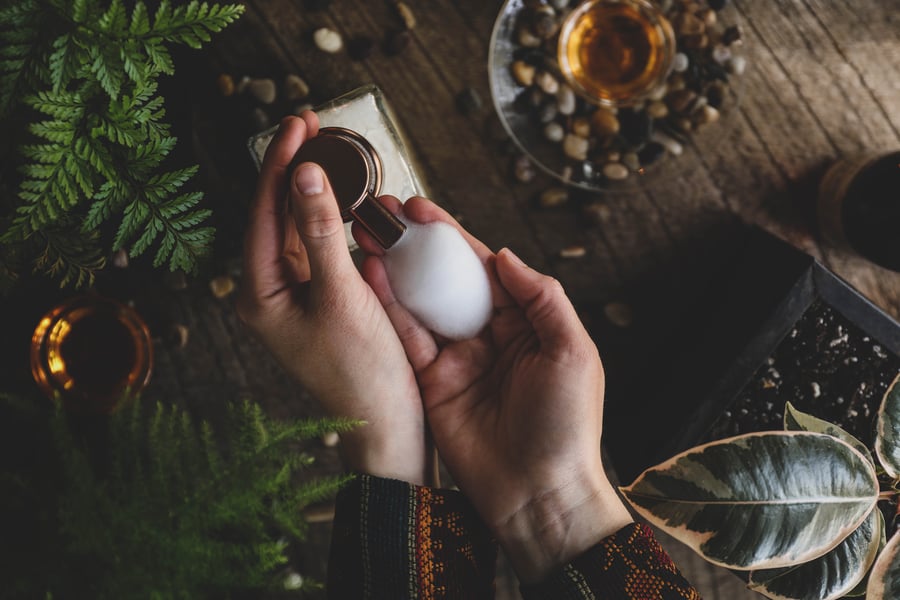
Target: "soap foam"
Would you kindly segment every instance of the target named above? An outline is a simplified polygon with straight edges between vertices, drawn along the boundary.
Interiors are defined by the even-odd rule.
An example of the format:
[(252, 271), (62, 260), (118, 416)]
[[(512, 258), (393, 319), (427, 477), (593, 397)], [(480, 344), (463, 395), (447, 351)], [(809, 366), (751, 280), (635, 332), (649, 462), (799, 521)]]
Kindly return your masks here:
[(442, 221), (422, 224), (404, 221), (408, 228), (399, 241), (386, 252), (383, 260), (391, 287), (398, 301), (433, 332), (454, 340), (468, 339), (477, 335), (489, 321), (493, 308), (489, 281), (486, 270), (474, 251), (454, 227)]

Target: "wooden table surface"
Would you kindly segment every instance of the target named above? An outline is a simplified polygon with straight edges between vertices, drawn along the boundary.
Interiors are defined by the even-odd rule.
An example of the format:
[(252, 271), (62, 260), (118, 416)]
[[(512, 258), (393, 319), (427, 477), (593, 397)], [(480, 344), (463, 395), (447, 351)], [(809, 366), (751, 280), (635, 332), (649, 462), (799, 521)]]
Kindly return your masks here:
[[(436, 201), (463, 220), (465, 226), (495, 250), (507, 245), (533, 266), (561, 280), (598, 343), (612, 379), (649, 367), (640, 360), (709, 284), (739, 223), (755, 223), (815, 256), (894, 318), (900, 318), (900, 275), (828, 247), (819, 240), (812, 218), (816, 184), (825, 167), (837, 158), (872, 150), (900, 148), (900, 0), (738, 0), (728, 7), (742, 19), (748, 68), (739, 110), (721, 125), (724, 138), (714, 154), (688, 161), (683, 175), (651, 190), (626, 196), (576, 193), (567, 205), (549, 211), (536, 206), (536, 195), (556, 182), (542, 173), (530, 184), (517, 183), (510, 171), (516, 152), (504, 137), (491, 103), (486, 65), (490, 34), (501, 0), (407, 0), (417, 19), (410, 46), (398, 56), (388, 56), (380, 43), (401, 24), (390, 1), (334, 0), (325, 11), (301, 0), (250, 0), (241, 20), (216, 37), (204, 52), (177, 55), (177, 85), (166, 91), (171, 119), (193, 131), (193, 139), (181, 143), (202, 166), (203, 182), (219, 228), (216, 259), (207, 277), (237, 270), (245, 214), (257, 176), (244, 144), (251, 131), (246, 122), (253, 105), (244, 97), (221, 98), (215, 85), (218, 74), (282, 79), (293, 72), (309, 81), (314, 105), (370, 82), (379, 85), (391, 103)], [(276, 413), (305, 416), (318, 412), (312, 400), (285, 376), (236, 320), (230, 299), (214, 299), (203, 278), (182, 291), (156, 292), (163, 300), (149, 309), (151, 323), (184, 322), (191, 330), (187, 347), (181, 348), (159, 330), (156, 336), (157, 365), (148, 394), (183, 401), (210, 414), (226, 399), (251, 396)], [(363, 35), (379, 42), (373, 56), (363, 61), (351, 60), (345, 51), (331, 56), (314, 47), (311, 32), (327, 25), (349, 38)], [(734, 578), (716, 579), (699, 559), (685, 558), (707, 598), (737, 598), (747, 594)], [(321, 577), (328, 532), (313, 530), (314, 544), (303, 566)], [(624, 329), (609, 322), (602, 310), (611, 301), (629, 306), (634, 321)], [(463, 115), (456, 106), (457, 94), (472, 87), (484, 101), (481, 110)], [(589, 204), (605, 206), (600, 224), (587, 221), (582, 209)], [(266, 109), (273, 123), (293, 107), (281, 101)], [(574, 245), (585, 246), (585, 257), (560, 259), (561, 249)], [(339, 469), (334, 450), (321, 449), (323, 469)], [(514, 584), (501, 580), (499, 597), (513, 597)]]

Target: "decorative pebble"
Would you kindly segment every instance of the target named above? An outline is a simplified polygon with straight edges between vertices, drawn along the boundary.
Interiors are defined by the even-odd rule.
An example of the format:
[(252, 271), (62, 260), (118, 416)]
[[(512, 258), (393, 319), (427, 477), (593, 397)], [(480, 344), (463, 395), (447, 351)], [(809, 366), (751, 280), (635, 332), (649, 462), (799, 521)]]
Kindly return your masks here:
[(629, 327), (633, 322), (633, 310), (629, 305), (619, 302), (610, 302), (604, 306), (604, 314), (609, 321), (614, 325), (624, 328)]
[(551, 121), (544, 126), (544, 135), (548, 141), (556, 143), (561, 142), (565, 136), (565, 131), (562, 125), (554, 121)]
[(235, 92), (240, 94), (244, 92), (252, 80), (249, 76), (243, 76), (238, 82), (235, 88)]
[(593, 225), (602, 225), (607, 222), (608, 222), (612, 215), (611, 211), (607, 204), (598, 202), (594, 202), (584, 207), (583, 212), (586, 219)]
[(518, 84), (526, 87), (531, 86), (534, 82), (536, 70), (534, 66), (529, 64), (522, 60), (517, 60), (512, 63), (511, 69), (513, 77)]
[(722, 44), (718, 44), (712, 49), (711, 56), (715, 62), (721, 65), (725, 65), (731, 57), (732, 55), (730, 48)]
[(538, 115), (539, 121), (543, 124), (550, 123), (556, 119), (558, 112), (556, 104), (552, 102), (548, 102), (541, 107)]
[(717, 21), (717, 17), (715, 11), (711, 9), (707, 9), (700, 11), (696, 16), (701, 19), (707, 28), (709, 28), (715, 25)]
[(611, 162), (604, 165), (602, 169), (604, 176), (611, 180), (617, 181), (626, 179), (629, 174), (628, 168), (624, 165), (618, 162)]
[(168, 340), (171, 345), (178, 349), (182, 349), (187, 346), (189, 339), (189, 328), (183, 324), (177, 323), (172, 325), (168, 333)]
[(416, 20), (413, 11), (405, 2), (399, 1), (395, 3), (395, 7), (406, 29), (411, 30), (415, 28), (416, 24)]
[(221, 94), (226, 97), (231, 96), (235, 91), (235, 82), (231, 75), (222, 73), (217, 77), (217, 86)]
[(372, 38), (365, 36), (357, 36), (347, 41), (348, 53), (351, 58), (358, 61), (365, 60), (371, 57), (375, 49), (375, 43)]
[(676, 74), (671, 76), (667, 82), (667, 90), (669, 93), (683, 89), (687, 88), (687, 84), (685, 78), (680, 74)]
[(709, 86), (706, 91), (707, 104), (715, 108), (719, 108), (721, 107), (725, 97), (725, 86), (719, 82), (715, 82)]
[(571, 115), (575, 112), (576, 106), (576, 99), (574, 91), (568, 85), (562, 84), (556, 94), (556, 105), (560, 114), (567, 116)]
[(569, 246), (560, 250), (559, 255), (562, 258), (567, 259), (571, 259), (580, 258), (585, 256), (587, 252), (585, 247), (581, 245), (572, 245), (574, 246)]
[(292, 113), (297, 116), (300, 116), (304, 112), (314, 109), (314, 105), (310, 103), (302, 103), (295, 105), (292, 109)]
[(283, 584), (284, 589), (289, 591), (298, 590), (303, 587), (304, 581), (303, 577), (298, 573), (292, 571), (286, 575), (284, 579)]
[(586, 160), (589, 147), (589, 140), (570, 133), (565, 136), (563, 142), (563, 148), (565, 155), (574, 160)]
[(306, 99), (310, 92), (309, 86), (305, 80), (295, 74), (288, 74), (285, 78), (284, 87), (285, 93), (285, 97), (289, 100), (293, 101)]
[(555, 14), (553, 8), (545, 4), (541, 4), (534, 10), (532, 27), (536, 35), (543, 39), (547, 39), (553, 36), (558, 30), (560, 23)]
[(323, 27), (316, 30), (313, 35), (314, 42), (317, 47), (324, 52), (329, 53), (335, 53), (341, 50), (343, 46), (343, 41), (341, 35), (337, 32), (327, 27)]
[(578, 117), (573, 119), (571, 129), (574, 134), (580, 137), (587, 138), (590, 136), (591, 128), (591, 124), (587, 117)]
[(127, 268), (129, 264), (129, 257), (127, 251), (124, 249), (117, 249), (113, 254), (111, 258), (111, 262), (112, 266), (121, 269)]
[(536, 174), (535, 168), (527, 156), (521, 155), (515, 159), (513, 167), (515, 179), (523, 183), (527, 183), (533, 180)]
[(540, 47), (542, 43), (542, 39), (534, 34), (529, 27), (523, 24), (519, 28), (517, 34), (517, 41), (519, 45), (528, 48), (536, 48)]
[(542, 208), (553, 208), (561, 205), (567, 202), (568, 198), (568, 192), (566, 188), (562, 187), (551, 187), (542, 192), (539, 197), (539, 203)]
[(645, 109), (648, 114), (655, 119), (659, 119), (663, 118), (667, 116), (669, 111), (667, 106), (664, 102), (660, 101), (654, 101), (647, 105), (646, 109)]
[(554, 95), (558, 92), (560, 85), (557, 79), (548, 71), (540, 71), (535, 77), (534, 83), (544, 92), (549, 95)]
[(388, 37), (385, 48), (388, 54), (394, 56), (399, 55), (407, 49), (411, 43), (412, 37), (408, 31), (404, 30), (393, 33)]
[(456, 105), (459, 111), (464, 115), (470, 115), (476, 113), (481, 110), (483, 103), (480, 94), (473, 87), (468, 87), (456, 96)]
[(722, 35), (722, 43), (729, 46), (735, 43), (740, 41), (742, 38), (742, 31), (738, 25), (732, 25), (725, 29)]
[(682, 72), (686, 71), (689, 65), (689, 59), (687, 55), (681, 52), (677, 52), (673, 58), (672, 63), (672, 70), (675, 72)]
[(264, 104), (271, 104), (276, 98), (277, 94), (276, 85), (272, 79), (265, 78), (263, 79), (255, 79), (250, 81), (246, 88), (247, 92), (258, 101)]
[[(634, 152), (628, 152), (623, 154), (621, 160), (626, 167), (632, 171), (637, 171), (640, 169), (642, 161), (640, 159), (638, 153)], [(650, 144), (643, 146), (645, 148)]]
[(726, 64), (726, 69), (731, 73), (739, 76), (743, 74), (746, 68), (746, 59), (742, 56), (733, 56), (730, 61)]
[(236, 285), (234, 279), (229, 276), (220, 276), (210, 280), (210, 290), (215, 297), (221, 299), (226, 297), (235, 291)]
[(570, 4), (570, 0), (550, 0), (550, 5), (559, 12), (567, 8)]
[(706, 28), (702, 20), (698, 18), (694, 15), (688, 12), (680, 12), (671, 23), (679, 35), (686, 36), (703, 33)]
[(683, 153), (683, 146), (675, 139), (659, 131), (655, 131), (651, 136), (651, 140), (660, 144), (672, 155), (679, 156)]
[(620, 123), (616, 115), (607, 109), (603, 108), (598, 108), (593, 114), (591, 118), (591, 123), (593, 131), (598, 135), (603, 136), (611, 136), (617, 134), (620, 129)]
[(715, 122), (719, 120), (720, 114), (718, 110), (711, 106), (707, 105), (702, 107), (702, 109), (695, 114), (694, 121), (696, 125), (703, 125)]
[(329, 431), (322, 435), (321, 440), (324, 446), (329, 447), (333, 447), (337, 446), (340, 441), (340, 437), (338, 433), (334, 431)]

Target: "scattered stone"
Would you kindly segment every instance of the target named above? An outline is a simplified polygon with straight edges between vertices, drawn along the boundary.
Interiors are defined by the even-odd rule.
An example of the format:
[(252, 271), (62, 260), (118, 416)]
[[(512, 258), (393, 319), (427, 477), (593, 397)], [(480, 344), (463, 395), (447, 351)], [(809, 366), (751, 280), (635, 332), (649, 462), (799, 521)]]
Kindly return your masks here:
[(706, 96), (708, 105), (718, 109), (722, 106), (725, 96), (725, 86), (719, 82), (715, 82), (709, 86), (706, 91)]
[(573, 169), (571, 165), (565, 165), (561, 171), (560, 174), (562, 181), (566, 182), (570, 181), (573, 174)]
[(241, 94), (246, 90), (252, 80), (249, 76), (243, 76), (237, 84), (235, 88), (235, 92)]
[(667, 116), (669, 111), (667, 106), (664, 102), (660, 101), (655, 101), (648, 104), (645, 110), (652, 118), (657, 119), (661, 119)]
[(718, 110), (711, 106), (707, 105), (702, 107), (702, 109), (695, 114), (694, 121), (695, 125), (699, 126), (715, 122), (719, 120), (720, 114)]
[(574, 160), (586, 160), (589, 147), (589, 140), (570, 133), (565, 136), (563, 142), (563, 149), (566, 156)]
[(189, 339), (189, 330), (187, 326), (180, 323), (176, 323), (171, 326), (168, 333), (168, 343), (178, 349), (182, 349), (187, 346)]
[(229, 276), (220, 276), (210, 280), (210, 290), (215, 297), (221, 299), (227, 297), (235, 291), (236, 285), (234, 279)]
[(583, 214), (590, 224), (595, 225), (602, 225), (609, 221), (611, 216), (611, 211), (607, 204), (598, 202), (594, 202), (585, 206), (583, 210)]
[(532, 181), (536, 175), (536, 171), (533, 165), (527, 156), (521, 155), (515, 159), (513, 167), (514, 175), (517, 180), (523, 183), (528, 183)]
[(249, 116), (249, 122), (250, 126), (254, 132), (259, 132), (271, 127), (271, 121), (267, 113), (262, 108), (256, 107), (251, 112)]
[(630, 326), (633, 322), (633, 310), (629, 305), (619, 302), (609, 302), (604, 307), (604, 314), (609, 321), (614, 325), (619, 327), (626, 328)]
[[(623, 154), (621, 160), (624, 165), (631, 171), (638, 171), (641, 167), (642, 162), (637, 152), (628, 152)], [(644, 146), (646, 149), (650, 144)]]
[(580, 258), (585, 256), (587, 252), (585, 247), (581, 245), (573, 245), (562, 249), (559, 253), (560, 258), (567, 259), (573, 259)]
[(743, 74), (746, 68), (746, 59), (742, 56), (738, 55), (731, 58), (726, 65), (726, 69), (728, 72), (739, 76)]
[(306, 81), (296, 74), (288, 74), (285, 78), (284, 85), (285, 97), (291, 101), (303, 100), (310, 94), (310, 88)]
[(617, 151), (609, 151), (604, 153), (602, 157), (602, 162), (620, 162), (621, 158), (621, 153)]
[(706, 27), (702, 20), (689, 12), (681, 12), (673, 19), (672, 24), (678, 34), (682, 36), (701, 34), (705, 31)]
[(512, 63), (511, 69), (513, 77), (518, 84), (526, 87), (531, 86), (534, 82), (536, 72), (536, 68), (522, 60), (517, 60)]
[(304, 112), (314, 109), (314, 105), (310, 103), (303, 103), (293, 106), (292, 112), (294, 115), (299, 116)]
[(416, 24), (416, 20), (413, 11), (405, 2), (399, 1), (395, 3), (395, 7), (399, 16), (407, 30), (411, 30), (415, 28)]
[(292, 591), (301, 589), (303, 587), (304, 581), (303, 577), (298, 573), (294, 571), (290, 571), (285, 577), (283, 581), (283, 587), (285, 590)]
[(340, 441), (340, 437), (338, 433), (333, 431), (329, 431), (322, 435), (321, 441), (325, 447), (333, 447), (337, 446)]
[(526, 48), (536, 48), (540, 47), (542, 43), (542, 39), (535, 35), (528, 26), (523, 23), (518, 29), (517, 36), (517, 42), (522, 46)]
[(534, 83), (545, 93), (549, 95), (554, 95), (559, 91), (560, 85), (557, 79), (548, 71), (540, 71), (535, 77)]
[(456, 105), (459, 111), (464, 115), (471, 115), (480, 111), (483, 105), (483, 104), (480, 94), (473, 87), (468, 87), (458, 94), (456, 98)]
[(233, 95), (235, 91), (235, 82), (231, 75), (222, 73), (217, 77), (217, 86), (221, 94), (226, 97)]
[(676, 74), (671, 76), (667, 82), (667, 90), (669, 93), (680, 90), (684, 89), (688, 86), (685, 79), (681, 74)]
[(533, 18), (532, 27), (535, 34), (542, 39), (547, 39), (552, 37), (558, 30), (560, 23), (556, 17), (554, 9), (550, 5), (542, 4), (536, 8), (533, 14)]
[(719, 64), (724, 65), (731, 59), (732, 55), (730, 48), (722, 44), (717, 44), (712, 50), (711, 55), (714, 61)]
[(547, 140), (556, 143), (561, 142), (565, 136), (565, 131), (562, 125), (557, 122), (551, 121), (545, 125), (543, 132)]
[(617, 162), (611, 162), (604, 165), (602, 169), (604, 176), (611, 180), (618, 181), (626, 179), (629, 175), (629, 171), (627, 167), (621, 163)]
[(560, 114), (567, 116), (571, 115), (575, 112), (576, 106), (576, 97), (574, 91), (568, 85), (562, 84), (556, 94), (556, 105)]
[(667, 84), (663, 83), (658, 86), (648, 94), (648, 100), (653, 101), (662, 100), (665, 96), (668, 90)]
[(259, 102), (265, 104), (270, 104), (275, 101), (277, 95), (277, 91), (275, 83), (272, 79), (266, 78), (261, 79), (252, 79), (246, 87), (247, 92), (255, 99)]
[(660, 131), (655, 131), (651, 136), (651, 140), (660, 144), (671, 154), (675, 156), (680, 156), (683, 152), (683, 146), (678, 141), (666, 134)]
[(406, 30), (402, 30), (394, 33), (388, 37), (385, 49), (388, 54), (394, 56), (398, 55), (405, 51), (409, 46), (411, 44), (412, 38), (411, 34)]
[(679, 133), (683, 138), (692, 131), (693, 127), (692, 123), (690, 118), (686, 117), (679, 117), (671, 120), (671, 129)]
[(315, 45), (322, 51), (328, 53), (338, 53), (343, 47), (343, 41), (341, 35), (337, 32), (327, 27), (323, 27), (316, 30), (313, 35)]
[(700, 11), (696, 16), (701, 19), (706, 27), (709, 28), (715, 25), (717, 21), (717, 16), (715, 11), (711, 9), (707, 9)]
[(598, 108), (593, 114), (591, 118), (591, 123), (593, 131), (598, 135), (603, 136), (611, 136), (617, 134), (620, 129), (620, 123), (616, 115), (607, 109), (603, 108)]
[(558, 111), (556, 103), (549, 102), (540, 107), (538, 118), (543, 125), (551, 122), (557, 117)]
[(365, 36), (356, 36), (349, 40), (347, 45), (348, 49), (348, 53), (351, 59), (359, 61), (365, 60), (369, 58), (373, 55), (375, 48), (375, 43), (372, 38)]
[(570, 4), (570, 0), (550, 0), (550, 5), (559, 12), (567, 8)]
[(551, 187), (542, 192), (539, 197), (539, 203), (542, 208), (552, 208), (557, 207), (567, 202), (568, 198), (568, 192), (566, 188), (562, 187)]
[(591, 124), (587, 117), (578, 117), (573, 119), (571, 129), (574, 134), (583, 138), (589, 138), (591, 131)]
[(124, 249), (117, 249), (113, 254), (111, 258), (111, 262), (112, 266), (121, 269), (127, 268), (129, 264), (129, 257), (127, 251)]
[(686, 71), (689, 65), (689, 59), (687, 55), (681, 52), (677, 52), (673, 58), (672, 65), (672, 70), (675, 72), (682, 72)]
[(738, 25), (732, 25), (725, 29), (722, 35), (722, 43), (729, 46), (738, 42), (742, 39), (742, 31)]

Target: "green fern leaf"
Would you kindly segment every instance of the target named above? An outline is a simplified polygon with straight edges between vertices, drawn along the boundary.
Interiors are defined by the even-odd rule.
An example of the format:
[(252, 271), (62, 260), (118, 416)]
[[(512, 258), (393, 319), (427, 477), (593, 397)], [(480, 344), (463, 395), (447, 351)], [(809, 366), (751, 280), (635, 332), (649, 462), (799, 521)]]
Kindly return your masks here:
[(90, 69), (99, 84), (112, 100), (117, 100), (122, 86), (124, 75), (124, 66), (117, 48), (110, 46), (91, 46), (89, 53)]
[(54, 93), (65, 89), (71, 80), (76, 77), (80, 65), (84, 63), (86, 57), (81, 47), (75, 40), (76, 33), (62, 35), (52, 42), (53, 51), (49, 57), (49, 68), (50, 80)]
[(84, 114), (86, 104), (79, 93), (61, 90), (52, 92), (41, 91), (36, 94), (25, 98), (26, 103), (36, 110), (49, 116), (60, 122), (73, 124), (79, 122)]
[(144, 40), (144, 50), (156, 71), (165, 74), (170, 75), (174, 74), (174, 63), (167, 49), (163, 46), (161, 37), (152, 37)]
[(139, 199), (135, 199), (125, 207), (122, 221), (117, 232), (112, 246), (117, 249), (124, 248), (127, 244), (145, 224), (151, 216), (147, 204)]
[(99, 18), (98, 23), (100, 30), (117, 35), (126, 30), (128, 26), (127, 14), (121, 0), (111, 0), (110, 4), (106, 12)]
[(146, 6), (141, 0), (138, 0), (135, 4), (132, 12), (131, 21), (128, 32), (134, 36), (140, 36), (147, 33), (150, 29), (149, 17)]

